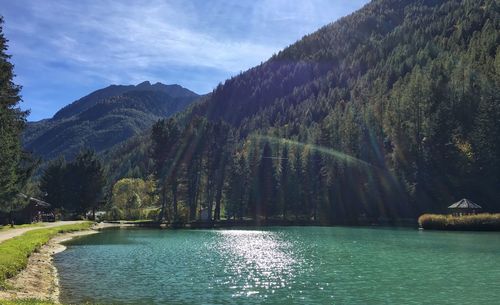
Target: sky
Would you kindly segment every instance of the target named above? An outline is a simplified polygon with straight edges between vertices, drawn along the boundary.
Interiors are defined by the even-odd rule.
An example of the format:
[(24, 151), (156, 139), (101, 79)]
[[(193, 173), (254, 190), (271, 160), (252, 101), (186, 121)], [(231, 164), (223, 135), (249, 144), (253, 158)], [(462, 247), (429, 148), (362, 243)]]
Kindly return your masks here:
[(77, 0), (53, 0), (49, 1), (27, 0), (0, 0), (0, 15), (4, 16), (3, 32), (8, 41), (8, 51), (15, 66), (15, 82), (23, 87), (21, 108), (31, 110), (29, 121), (35, 121), (50, 117), (62, 107), (98, 89), (114, 84), (137, 84), (147, 80), (153, 83), (178, 84), (200, 94), (210, 93), (216, 85), (235, 75), (265, 61), (275, 53), (321, 27), (355, 11), (368, 2), (367, 0), (190, 0)]

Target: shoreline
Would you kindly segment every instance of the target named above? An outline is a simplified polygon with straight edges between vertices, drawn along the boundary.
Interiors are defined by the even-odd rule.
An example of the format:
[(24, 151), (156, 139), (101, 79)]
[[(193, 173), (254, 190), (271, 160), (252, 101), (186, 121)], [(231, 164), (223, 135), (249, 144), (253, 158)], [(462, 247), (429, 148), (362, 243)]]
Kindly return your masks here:
[(91, 235), (99, 233), (103, 229), (115, 227), (125, 227), (120, 224), (98, 223), (88, 230), (79, 231), (59, 234), (50, 240), (38, 250), (32, 253), (29, 258), (27, 266), (15, 276), (6, 280), (6, 290), (0, 290), (0, 300), (38, 299), (37, 300), (53, 302), (59, 304), (60, 291), (58, 271), (53, 262), (53, 256), (67, 249), (62, 243), (81, 236)]

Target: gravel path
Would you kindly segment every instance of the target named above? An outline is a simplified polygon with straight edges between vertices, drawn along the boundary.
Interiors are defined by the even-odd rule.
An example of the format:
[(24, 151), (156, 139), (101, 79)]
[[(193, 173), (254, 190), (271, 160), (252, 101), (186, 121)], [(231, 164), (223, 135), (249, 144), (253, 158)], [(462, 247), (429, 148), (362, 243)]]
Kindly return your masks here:
[(0, 243), (8, 239), (21, 235), (26, 232), (37, 229), (54, 227), (64, 225), (75, 224), (85, 222), (83, 221), (56, 221), (58, 222), (54, 222), (40, 223), (40, 226), (27, 227), (10, 229), (2, 230), (0, 232)]

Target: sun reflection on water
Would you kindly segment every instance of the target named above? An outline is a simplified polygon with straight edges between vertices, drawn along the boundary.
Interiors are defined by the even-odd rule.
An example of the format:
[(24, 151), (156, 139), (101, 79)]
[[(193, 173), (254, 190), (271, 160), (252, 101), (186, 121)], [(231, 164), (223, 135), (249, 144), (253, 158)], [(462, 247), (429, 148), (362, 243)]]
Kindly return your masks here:
[(224, 272), (226, 276), (216, 280), (217, 284), (226, 286), (235, 290), (232, 297), (247, 296), (257, 296), (266, 297), (267, 294), (272, 294), (279, 289), (286, 289), (289, 283), (294, 280), (295, 272), (300, 266), (300, 259), (294, 256), (292, 250), (293, 243), (284, 239), (279, 233), (275, 232), (251, 230), (223, 230), (216, 232), (222, 236), (217, 246), (225, 261)]

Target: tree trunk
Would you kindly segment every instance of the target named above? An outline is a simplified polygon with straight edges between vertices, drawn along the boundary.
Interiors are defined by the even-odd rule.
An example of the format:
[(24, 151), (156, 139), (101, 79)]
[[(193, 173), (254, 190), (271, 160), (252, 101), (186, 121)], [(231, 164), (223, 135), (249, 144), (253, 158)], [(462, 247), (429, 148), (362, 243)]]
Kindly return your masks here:
[(285, 196), (284, 196), (285, 198), (283, 200), (283, 205), (282, 216), (282, 220), (286, 220), (287, 206), (287, 201)]
[(215, 198), (215, 212), (214, 219), (216, 220), (220, 220), (221, 205), (222, 193), (222, 185), (219, 185)]
[(13, 210), (11, 209), (9, 213), (9, 223), (12, 229), (14, 227), (14, 223)]
[(166, 191), (165, 186), (162, 187), (162, 191), (161, 200), (162, 200), (161, 204), (161, 208), (159, 218), (160, 223), (165, 221), (166, 201)]
[(175, 181), (173, 184), (172, 190), (173, 200), (173, 214), (172, 219), (173, 217), (173, 222), (176, 222), (177, 220), (177, 185)]

